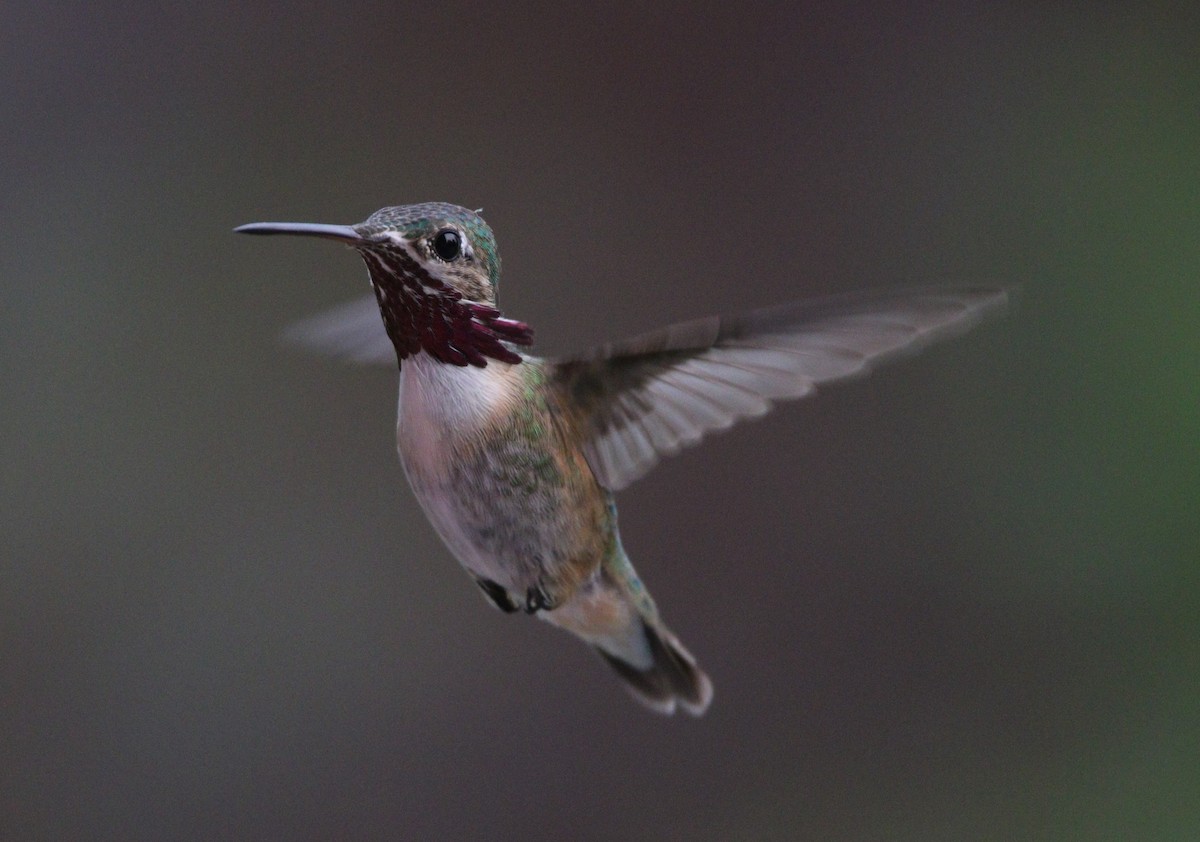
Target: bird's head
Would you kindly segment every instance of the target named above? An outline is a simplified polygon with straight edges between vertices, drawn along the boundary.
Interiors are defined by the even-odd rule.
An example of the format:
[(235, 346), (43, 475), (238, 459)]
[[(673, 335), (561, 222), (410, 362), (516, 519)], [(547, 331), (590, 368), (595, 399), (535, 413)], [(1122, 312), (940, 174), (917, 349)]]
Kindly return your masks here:
[(355, 248), (365, 260), (384, 324), (400, 359), (422, 351), (449, 364), (485, 366), (489, 358), (508, 363), (519, 363), (522, 359), (508, 344), (531, 345), (532, 333), (526, 324), (502, 317), (496, 305), (501, 262), (492, 230), (477, 212), (443, 202), (381, 208), (361, 223), (351, 226), (303, 223), (254, 223), (236, 228), (238, 232), (256, 234), (290, 234), (337, 239)]

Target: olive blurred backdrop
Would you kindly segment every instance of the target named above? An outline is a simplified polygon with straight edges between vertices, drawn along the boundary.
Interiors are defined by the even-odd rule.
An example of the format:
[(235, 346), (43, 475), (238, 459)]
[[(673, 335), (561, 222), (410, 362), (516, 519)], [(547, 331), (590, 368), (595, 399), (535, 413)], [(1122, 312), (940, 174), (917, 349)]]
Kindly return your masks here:
[[(1200, 833), (1199, 525), (1200, 19), (1194, 4), (1123, 11), (1120, 4), (777, 4), (486, 7), (455, 1), (435, 4), (5, 4), (0, 11), (0, 238), (0, 694), (0, 836), (6, 839), (1186, 839)], [(535, 326), (542, 352), (562, 353), (676, 320), (862, 287), (966, 280), (1022, 283), (1023, 298), (1004, 320), (688, 450), (620, 496), (624, 540), (671, 622), (716, 680), (716, 702), (704, 720), (662, 720), (637, 706), (587, 649), (545, 625), (491, 610), (421, 517), (394, 454), (395, 372), (308, 357), (279, 343), (286, 324), (368, 291), (356, 255), (328, 242), (236, 238), (231, 227), (254, 220), (358, 221), (381, 205), (431, 200), (484, 207), (505, 255), (504, 308)]]

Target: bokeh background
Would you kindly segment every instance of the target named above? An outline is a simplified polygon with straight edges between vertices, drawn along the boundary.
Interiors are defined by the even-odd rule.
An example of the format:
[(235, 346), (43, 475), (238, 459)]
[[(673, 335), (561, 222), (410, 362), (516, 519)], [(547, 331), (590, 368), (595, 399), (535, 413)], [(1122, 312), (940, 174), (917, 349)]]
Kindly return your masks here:
[[(3, 3), (0, 20), (0, 838), (37, 839), (1195, 839), (1200, 832), (1200, 339), (1200, 17), (1194, 4), (776, 4), (484, 5), (453, 0), (436, 4)], [(1021, 283), (1022, 299), (1004, 320), (687, 451), (620, 496), (624, 540), (672, 624), (716, 680), (716, 702), (703, 720), (662, 720), (636, 706), (593, 654), (553, 628), (490, 610), (419, 514), (394, 454), (395, 372), (308, 357), (278, 342), (287, 323), (367, 292), (356, 256), (329, 243), (234, 237), (233, 225), (265, 219), (353, 223), (382, 205), (429, 200), (484, 207), (505, 258), (503, 305), (536, 327), (542, 352), (562, 353), (680, 319), (858, 288), (961, 280)]]

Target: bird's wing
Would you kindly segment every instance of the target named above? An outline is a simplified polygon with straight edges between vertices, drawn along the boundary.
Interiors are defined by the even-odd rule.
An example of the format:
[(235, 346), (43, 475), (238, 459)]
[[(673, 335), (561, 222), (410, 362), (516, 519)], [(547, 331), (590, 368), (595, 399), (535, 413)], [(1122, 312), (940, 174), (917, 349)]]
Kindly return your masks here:
[(363, 363), (388, 363), (394, 366), (396, 362), (396, 353), (384, 327), (376, 298), (372, 295), (347, 303), (292, 325), (283, 333), (286, 341), (309, 349)]
[(580, 358), (552, 362), (549, 375), (568, 406), (578, 408), (588, 433), (584, 452), (600, 484), (612, 490), (622, 489), (648, 472), (660, 458), (699, 441), (705, 433), (730, 427), (737, 420), (765, 414), (775, 400), (796, 399), (814, 392), (815, 385), (864, 373), (880, 361), (966, 331), (986, 315), (1001, 311), (1008, 300), (1007, 290), (991, 287), (909, 289), (851, 295), (791, 304), (731, 317), (713, 317), (680, 324), (600, 348)]

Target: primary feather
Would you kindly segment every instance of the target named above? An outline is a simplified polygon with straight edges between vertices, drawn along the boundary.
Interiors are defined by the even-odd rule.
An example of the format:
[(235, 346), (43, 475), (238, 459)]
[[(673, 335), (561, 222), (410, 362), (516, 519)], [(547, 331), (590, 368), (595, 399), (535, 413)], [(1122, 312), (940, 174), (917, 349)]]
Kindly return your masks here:
[(713, 317), (676, 325), (598, 349), (580, 358), (559, 362), (553, 367), (555, 381), (586, 420), (590, 434), (584, 450), (600, 484), (614, 491), (625, 487), (649, 471), (659, 459), (697, 442), (708, 432), (725, 429), (740, 419), (764, 415), (776, 400), (796, 399), (812, 393), (818, 384), (862, 374), (881, 361), (964, 331), (988, 313), (1001, 310), (1008, 296), (1004, 290), (983, 287), (909, 290), (857, 294), (760, 310), (733, 317)]

